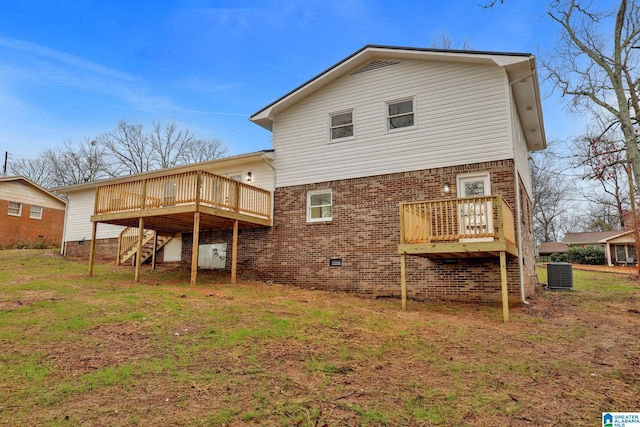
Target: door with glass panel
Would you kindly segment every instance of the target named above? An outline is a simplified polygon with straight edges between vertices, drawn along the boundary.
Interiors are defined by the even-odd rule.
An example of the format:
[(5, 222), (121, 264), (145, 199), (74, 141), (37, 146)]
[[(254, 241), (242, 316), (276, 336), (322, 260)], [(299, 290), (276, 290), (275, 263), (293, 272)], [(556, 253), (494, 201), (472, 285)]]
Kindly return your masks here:
[[(461, 241), (492, 241), (494, 237), (486, 235), (493, 232), (493, 213), (491, 200), (487, 197), (491, 195), (489, 173), (484, 173), (473, 175), (460, 175), (457, 180), (458, 197), (462, 199), (458, 209)], [(472, 197), (474, 199), (465, 200)]]

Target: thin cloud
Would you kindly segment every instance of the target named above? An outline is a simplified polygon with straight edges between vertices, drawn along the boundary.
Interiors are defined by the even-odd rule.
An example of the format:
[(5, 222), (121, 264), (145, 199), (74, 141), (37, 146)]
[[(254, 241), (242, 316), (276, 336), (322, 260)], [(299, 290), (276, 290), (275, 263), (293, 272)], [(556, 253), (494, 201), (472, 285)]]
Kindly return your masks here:
[(131, 81), (136, 80), (133, 76), (127, 73), (111, 69), (100, 64), (95, 63), (64, 52), (58, 51), (51, 48), (27, 41), (9, 38), (0, 36), (0, 45), (15, 50), (32, 53), (41, 57), (52, 59), (70, 65), (120, 80)]

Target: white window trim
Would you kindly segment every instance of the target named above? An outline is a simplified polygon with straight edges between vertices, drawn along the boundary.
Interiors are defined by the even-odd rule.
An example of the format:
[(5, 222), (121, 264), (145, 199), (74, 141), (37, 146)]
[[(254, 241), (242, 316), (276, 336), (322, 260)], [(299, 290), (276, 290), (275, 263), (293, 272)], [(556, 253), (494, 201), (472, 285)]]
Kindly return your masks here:
[[(41, 206), (36, 206), (34, 205), (30, 207), (30, 219), (33, 219), (42, 220), (43, 216), (43, 207)], [(40, 208), (39, 211), (39, 215), (35, 216), (34, 215), (32, 209), (35, 208)]]
[[(349, 109), (345, 110), (329, 113), (327, 117), (328, 131), (328, 143), (338, 143), (346, 141), (354, 140), (356, 137), (355, 114), (355, 109)], [(331, 121), (332, 116), (339, 115), (346, 113), (351, 113), (352, 120), (351, 125), (353, 129), (353, 136), (344, 137), (333, 139), (332, 136), (332, 131), (333, 127)]]
[[(417, 104), (415, 96), (412, 96), (404, 98), (396, 99), (385, 102), (385, 124), (387, 133), (391, 133), (400, 132), (417, 128)], [(399, 128), (390, 128), (390, 121), (391, 117), (389, 114), (389, 105), (406, 101), (408, 101), (411, 100), (413, 105), (413, 112), (412, 110), (413, 118), (413, 125)], [(406, 115), (405, 113), (401, 115)]]
[[(22, 212), (23, 204), (19, 202), (11, 202), (10, 200), (8, 208), (8, 215), (11, 216), (21, 217), (22, 216)], [(19, 209), (17, 214), (11, 212), (11, 203), (14, 203), (18, 205)]]
[[(306, 219), (308, 223), (326, 222), (330, 222), (333, 218), (333, 195), (331, 189), (322, 189), (320, 190), (313, 190), (307, 192), (306, 215)], [(311, 218), (311, 209), (316, 206), (311, 206), (311, 196), (318, 194), (325, 194), (328, 193), (331, 195), (331, 204), (329, 205), (331, 208), (331, 216), (329, 217)]]

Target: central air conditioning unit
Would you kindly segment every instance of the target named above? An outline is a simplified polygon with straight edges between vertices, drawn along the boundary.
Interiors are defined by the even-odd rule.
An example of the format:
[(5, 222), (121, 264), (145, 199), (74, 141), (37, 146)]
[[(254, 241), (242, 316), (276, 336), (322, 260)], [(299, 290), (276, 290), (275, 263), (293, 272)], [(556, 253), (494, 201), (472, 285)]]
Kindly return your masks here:
[(566, 290), (570, 291), (573, 290), (573, 283), (572, 264), (563, 262), (551, 262), (547, 264), (547, 269), (548, 289), (553, 290)]

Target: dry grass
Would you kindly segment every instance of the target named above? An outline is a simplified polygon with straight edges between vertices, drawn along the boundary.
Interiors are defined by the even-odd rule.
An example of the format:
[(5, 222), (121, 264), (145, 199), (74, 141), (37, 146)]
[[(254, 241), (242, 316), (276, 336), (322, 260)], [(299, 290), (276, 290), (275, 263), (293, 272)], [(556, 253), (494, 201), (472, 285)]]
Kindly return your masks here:
[(272, 426), (449, 425), (558, 426), (599, 425), (602, 411), (637, 411), (640, 406), (640, 303), (640, 286), (634, 277), (574, 270), (576, 292), (538, 292), (528, 308), (511, 308), (512, 322), (502, 324), (500, 307), (410, 302), (408, 311), (402, 311), (397, 300), (370, 300), (351, 295), (306, 290), (255, 282), (227, 285), (225, 276), (203, 273), (198, 288), (190, 288), (187, 271), (144, 271), (142, 283), (133, 282), (131, 269), (98, 264), (95, 277), (86, 277), (86, 263), (63, 259), (48, 251), (4, 251), (0, 253), (0, 396), (0, 425), (263, 425)]

